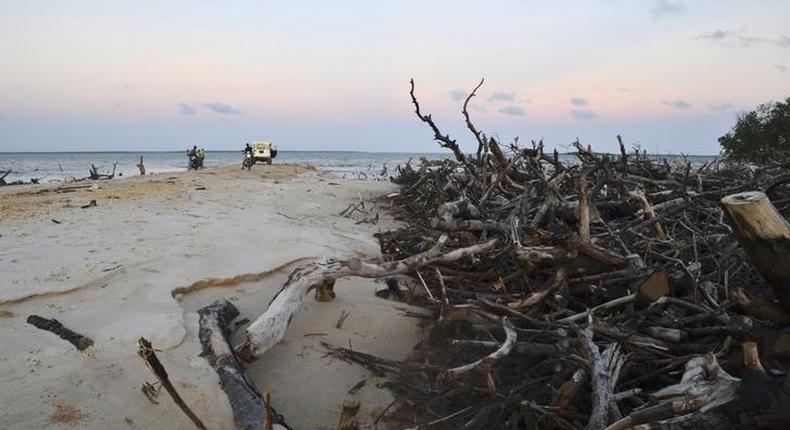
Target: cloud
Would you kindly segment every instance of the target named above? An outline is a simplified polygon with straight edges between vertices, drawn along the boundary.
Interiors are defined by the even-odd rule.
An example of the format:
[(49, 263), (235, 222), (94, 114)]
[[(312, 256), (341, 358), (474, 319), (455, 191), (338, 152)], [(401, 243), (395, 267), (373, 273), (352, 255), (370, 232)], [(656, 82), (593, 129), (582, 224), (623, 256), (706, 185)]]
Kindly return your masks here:
[(576, 106), (585, 106), (589, 103), (588, 99), (580, 97), (572, 97), (569, 101), (571, 102), (570, 103)]
[(748, 47), (756, 45), (771, 45), (783, 48), (790, 47), (790, 37), (784, 35), (780, 35), (774, 38), (754, 36), (744, 34), (744, 30), (722, 30), (720, 29), (699, 34), (695, 38), (701, 40), (707, 40), (716, 43), (732, 46)]
[(710, 110), (715, 111), (724, 111), (732, 109), (735, 106), (731, 103), (720, 103), (722, 104), (710, 105), (709, 108)]
[(687, 109), (691, 107), (690, 103), (684, 100), (680, 99), (675, 99), (677, 100), (666, 100), (662, 101), (663, 104), (679, 109)]
[(627, 93), (631, 92), (631, 89), (623, 87), (617, 89), (621, 92)]
[(229, 105), (222, 102), (209, 102), (205, 103), (205, 107), (217, 113), (228, 115), (233, 115), (240, 114), (241, 112)]
[(708, 32), (696, 36), (697, 39), (708, 40), (721, 41), (732, 37), (735, 35), (733, 31), (725, 30), (717, 30)]
[(784, 65), (780, 64), (777, 64), (774, 66), (776, 70), (783, 74), (788, 72), (788, 67)]
[(597, 113), (591, 110), (587, 109), (574, 109), (570, 111), (571, 116), (577, 119), (586, 120), (590, 120), (594, 119), (598, 117)]
[(487, 112), (487, 110), (485, 107), (474, 104), (470, 104), (470, 109), (480, 112)]
[(667, 0), (657, 0), (654, 7), (651, 11), (655, 20), (669, 15), (677, 15), (682, 14), (686, 12), (686, 7), (683, 1), (675, 2), (671, 2)]
[(177, 105), (178, 109), (178, 113), (182, 115), (195, 115), (196, 111), (194, 107), (189, 104), (182, 102)]
[(511, 105), (498, 109), (499, 110), (497, 111), (503, 114), (517, 116), (524, 116), (526, 113), (524, 109), (520, 107), (512, 105)]
[(499, 91), (494, 93), (487, 99), (490, 101), (515, 101), (516, 97), (516, 93), (512, 92)]
[(467, 95), (468, 95), (467, 92), (461, 89), (458, 88), (452, 89), (449, 94), (449, 95), (452, 100), (459, 101), (466, 99)]

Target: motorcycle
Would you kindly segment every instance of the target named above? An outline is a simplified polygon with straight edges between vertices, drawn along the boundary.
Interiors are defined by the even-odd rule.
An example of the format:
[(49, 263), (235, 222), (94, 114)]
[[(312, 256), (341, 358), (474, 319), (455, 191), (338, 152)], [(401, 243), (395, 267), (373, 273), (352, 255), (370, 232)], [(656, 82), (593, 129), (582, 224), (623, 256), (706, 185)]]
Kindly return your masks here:
[(196, 154), (192, 154), (188, 152), (187, 155), (189, 161), (188, 162), (188, 167), (187, 165), (188, 170), (197, 170), (202, 167), (202, 159)]
[(243, 161), (242, 169), (245, 168), (249, 171), (254, 163), (253, 157), (251, 152), (245, 152), (244, 157), (245, 157)]

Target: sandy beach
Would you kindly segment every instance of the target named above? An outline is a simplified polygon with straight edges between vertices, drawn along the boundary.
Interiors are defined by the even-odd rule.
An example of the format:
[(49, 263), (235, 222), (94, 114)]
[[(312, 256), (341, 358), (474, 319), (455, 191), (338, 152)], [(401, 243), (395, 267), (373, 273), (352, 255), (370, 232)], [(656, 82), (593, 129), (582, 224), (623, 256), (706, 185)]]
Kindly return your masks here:
[[(379, 245), (373, 234), (395, 225), (383, 210), (376, 225), (337, 215), (351, 203), (393, 192), (396, 186), (382, 182), (349, 181), (322, 176), (300, 165), (255, 166), (251, 172), (232, 167), (61, 185), (6, 187), (0, 190), (0, 377), (5, 382), (0, 394), (0, 427), (7, 429), (50, 428), (108, 429), (195, 428), (163, 390), (154, 404), (141, 393), (141, 384), (156, 380), (137, 354), (137, 339), (150, 339), (183, 399), (210, 429), (233, 428), (230, 406), (213, 369), (198, 354), (196, 310), (218, 298), (230, 299), (242, 313), (236, 321), (253, 320), (262, 313), (295, 264), (317, 257), (379, 256)], [(270, 392), (274, 406), (295, 429), (335, 429), (341, 405), (351, 387), (366, 382), (352, 397), (362, 402), (361, 421), (369, 425), (393, 398), (368, 371), (326, 356), (321, 341), (402, 360), (422, 335), (414, 319), (401, 316), (407, 305), (377, 298), (375, 281), (352, 278), (337, 281), (335, 301), (320, 304), (310, 297), (289, 328), (286, 339), (246, 370), (262, 392)], [(67, 327), (94, 340), (95, 345), (82, 353), (61, 338), (25, 323), (30, 314), (57, 319)], [(343, 312), (350, 314), (339, 329), (335, 325)], [(82, 209), (94, 199), (97, 206)], [(237, 338), (247, 323), (238, 326)]]

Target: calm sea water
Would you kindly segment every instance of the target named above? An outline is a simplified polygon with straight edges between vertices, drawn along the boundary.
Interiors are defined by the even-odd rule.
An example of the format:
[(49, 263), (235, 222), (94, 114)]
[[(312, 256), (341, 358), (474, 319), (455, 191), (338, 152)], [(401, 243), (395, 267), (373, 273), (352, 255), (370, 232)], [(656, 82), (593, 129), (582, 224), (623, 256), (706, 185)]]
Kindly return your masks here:
[[(56, 153), (0, 153), (0, 171), (12, 171), (5, 181), (38, 179), (42, 182), (84, 177), (88, 176), (90, 165), (94, 163), (100, 172), (112, 171), (113, 163), (117, 162), (117, 172), (123, 176), (138, 175), (137, 164), (142, 154), (147, 172), (154, 173), (181, 171), (186, 170), (187, 160), (184, 152), (72, 152)], [(380, 175), (385, 165), (390, 173), (398, 164), (404, 165), (410, 158), (417, 162), (422, 156), (431, 159), (439, 159), (446, 155), (437, 153), (378, 153), (333, 151), (329, 152), (279, 151), (273, 163), (293, 163), (311, 165), (327, 175), (359, 179), (369, 179)], [(243, 154), (239, 151), (206, 151), (205, 166), (241, 165)]]
[[(19, 180), (28, 181), (32, 178), (38, 178), (42, 183), (67, 179), (86, 177), (91, 164), (96, 165), (100, 172), (112, 171), (113, 163), (117, 162), (117, 173), (123, 176), (135, 175), (139, 173), (136, 166), (142, 154), (147, 172), (154, 173), (181, 171), (186, 169), (187, 159), (184, 152), (98, 152), (0, 153), (0, 171), (13, 171), (6, 178), (7, 182)], [(340, 177), (359, 179), (368, 179), (381, 178), (381, 173), (385, 167), (390, 174), (398, 164), (403, 165), (411, 158), (416, 164), (420, 158), (439, 159), (453, 156), (449, 153), (383, 153), (334, 151), (320, 152), (296, 151), (280, 151), (274, 161), (276, 163), (294, 163), (311, 165), (324, 174)], [(207, 151), (205, 163), (206, 167), (241, 164), (242, 156), (241, 151)], [(690, 156), (688, 160), (695, 164), (700, 164), (715, 159), (710, 156)], [(572, 155), (562, 155), (563, 161), (572, 163), (577, 159)], [(667, 156), (655, 156), (659, 158), (669, 157), (669, 161), (680, 161), (679, 157)]]

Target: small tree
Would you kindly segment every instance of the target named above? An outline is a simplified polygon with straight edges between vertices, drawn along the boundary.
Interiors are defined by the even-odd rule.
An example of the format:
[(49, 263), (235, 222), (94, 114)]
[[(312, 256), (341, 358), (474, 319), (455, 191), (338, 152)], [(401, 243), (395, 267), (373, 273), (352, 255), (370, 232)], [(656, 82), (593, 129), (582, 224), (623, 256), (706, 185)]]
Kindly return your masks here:
[(738, 116), (737, 122), (731, 131), (718, 139), (726, 157), (733, 160), (740, 161), (765, 162), (782, 153), (790, 153), (790, 96), (783, 102), (771, 102), (758, 106), (756, 110)]

